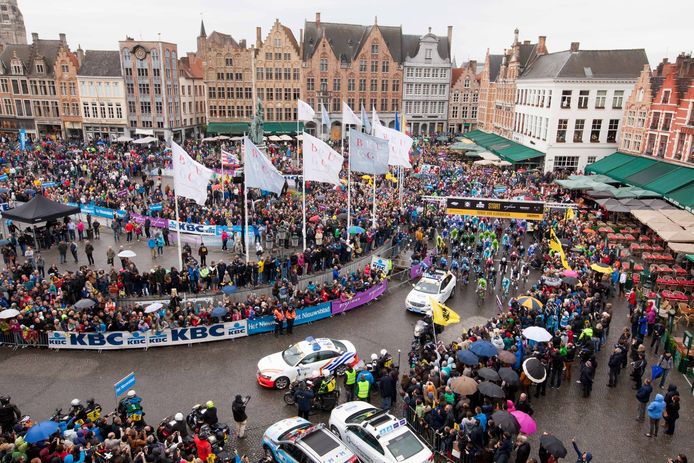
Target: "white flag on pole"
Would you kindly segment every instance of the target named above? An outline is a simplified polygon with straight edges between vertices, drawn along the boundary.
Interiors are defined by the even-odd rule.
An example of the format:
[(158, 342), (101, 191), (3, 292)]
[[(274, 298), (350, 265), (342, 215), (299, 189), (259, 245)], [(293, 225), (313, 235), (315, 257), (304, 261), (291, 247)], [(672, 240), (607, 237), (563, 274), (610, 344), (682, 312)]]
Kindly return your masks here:
[(251, 141), (248, 137), (244, 137), (244, 168), (245, 184), (246, 188), (258, 188), (262, 190), (273, 192), (279, 195), (282, 191), (285, 181), (284, 176), (276, 169), (272, 163)]
[(313, 181), (329, 183), (339, 185), (340, 181), (339, 175), (345, 158), (324, 142), (306, 133), (303, 133), (303, 173), (305, 181)]
[(298, 110), (297, 117), (299, 121), (303, 121), (308, 122), (313, 120), (315, 116), (315, 112), (308, 103), (307, 103), (299, 99), (297, 100), (298, 106)]
[(372, 108), (372, 125), (374, 126), (378, 125), (382, 125), (375, 109), (375, 108), (376, 107)]
[(409, 157), (409, 152), (413, 143), (413, 139), (402, 132), (379, 125), (375, 125), (375, 136), (388, 141), (389, 147), (389, 165), (396, 166), (401, 166), (407, 168), (412, 168)]
[(174, 175), (174, 185), (175, 195), (195, 200), (198, 205), (204, 205), (207, 199), (207, 186), (213, 174), (212, 170), (197, 162), (191, 158), (185, 150), (176, 143), (172, 141), (172, 156)]
[(324, 105), (321, 102), (321, 117), (322, 125), (325, 125), (329, 130), (331, 125), (331, 121), (328, 113)]
[(386, 174), (388, 170), (389, 152), (389, 144), (386, 140), (350, 129), (349, 156), (350, 167), (354, 171), (375, 175), (381, 175)]
[(344, 101), (342, 103), (342, 124), (346, 125), (351, 124), (360, 127), (362, 126), (362, 122), (360, 119)]

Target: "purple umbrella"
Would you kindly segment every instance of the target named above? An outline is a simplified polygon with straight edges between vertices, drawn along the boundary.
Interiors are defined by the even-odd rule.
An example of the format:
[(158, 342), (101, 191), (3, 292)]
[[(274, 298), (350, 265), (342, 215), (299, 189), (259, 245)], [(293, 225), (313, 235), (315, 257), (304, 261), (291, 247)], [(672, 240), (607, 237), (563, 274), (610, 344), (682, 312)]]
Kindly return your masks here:
[(514, 410), (509, 412), (515, 417), (518, 422), (520, 426), (520, 432), (526, 435), (530, 435), (535, 433), (537, 431), (537, 427), (536, 423), (532, 417), (526, 413), (518, 410)]

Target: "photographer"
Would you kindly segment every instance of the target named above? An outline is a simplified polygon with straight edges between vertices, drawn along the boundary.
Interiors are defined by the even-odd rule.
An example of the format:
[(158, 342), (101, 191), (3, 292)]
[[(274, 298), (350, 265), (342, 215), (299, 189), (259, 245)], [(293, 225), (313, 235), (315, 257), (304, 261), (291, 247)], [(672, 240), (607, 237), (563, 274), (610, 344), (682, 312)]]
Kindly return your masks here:
[(235, 423), (235, 428), (236, 434), (239, 439), (244, 439), (247, 422), (246, 406), (250, 400), (250, 396), (246, 396), (244, 400), (241, 395), (237, 394), (234, 401), (232, 405), (233, 418)]

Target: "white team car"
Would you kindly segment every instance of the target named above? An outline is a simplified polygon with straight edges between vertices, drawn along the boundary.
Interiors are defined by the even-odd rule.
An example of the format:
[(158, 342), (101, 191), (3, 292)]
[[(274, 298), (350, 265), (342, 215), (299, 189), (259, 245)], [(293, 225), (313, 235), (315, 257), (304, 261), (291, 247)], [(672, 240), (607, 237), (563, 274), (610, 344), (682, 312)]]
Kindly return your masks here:
[(394, 463), (420, 463), (434, 460), (433, 452), (408, 427), (405, 419), (400, 419), (385, 411), (377, 408), (366, 402), (358, 401), (344, 403), (333, 409), (329, 420), (330, 430), (338, 436), (359, 458), (363, 462)]
[(450, 297), (454, 295), (457, 281), (456, 277), (450, 272), (438, 270), (427, 271), (414, 286), (406, 298), (406, 310), (424, 315), (431, 314), (431, 306), (429, 298), (432, 297), (439, 302), (443, 303)]
[(310, 337), (291, 346), (284, 351), (272, 354), (262, 358), (257, 364), (257, 380), (260, 385), (270, 388), (284, 389), (295, 381), (310, 378), (313, 372), (318, 371), (321, 375), (326, 371), (339, 375), (343, 374), (348, 365), (355, 366), (359, 360), (355, 347), (351, 342), (344, 340), (337, 340), (326, 338), (314, 338)]
[(271, 456), (276, 462), (283, 463), (354, 463), (359, 461), (351, 450), (325, 428), (323, 424), (314, 425), (302, 418), (295, 417), (282, 420), (269, 427), (263, 435), (262, 443), (266, 456)]

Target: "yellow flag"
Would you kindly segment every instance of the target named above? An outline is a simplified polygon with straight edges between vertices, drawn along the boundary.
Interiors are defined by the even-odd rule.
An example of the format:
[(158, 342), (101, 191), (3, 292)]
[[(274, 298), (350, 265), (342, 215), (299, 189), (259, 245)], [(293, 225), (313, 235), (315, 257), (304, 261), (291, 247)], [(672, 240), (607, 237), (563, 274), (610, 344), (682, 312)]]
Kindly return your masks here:
[(433, 322), (438, 325), (445, 326), (456, 323), (460, 322), (460, 316), (456, 312), (444, 305), (437, 301), (432, 297), (430, 297), (430, 301), (432, 309), (432, 314)]
[(573, 209), (574, 208), (567, 208), (565, 215), (565, 219), (567, 220), (571, 220), (575, 218), (575, 213)]
[(557, 237), (554, 229), (550, 229), (550, 236), (549, 245), (550, 249), (560, 254), (562, 264), (565, 269), (572, 270), (567, 260), (561, 243)]

